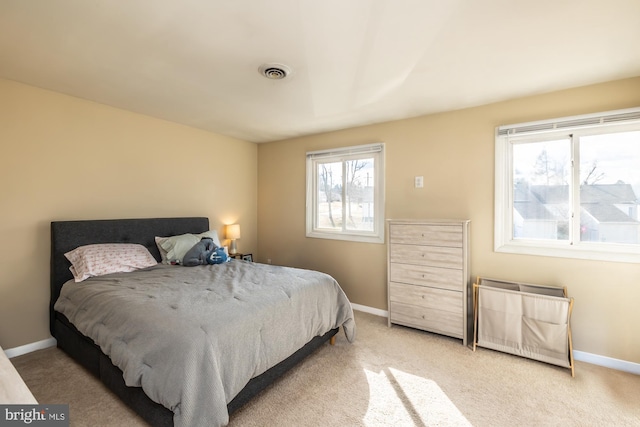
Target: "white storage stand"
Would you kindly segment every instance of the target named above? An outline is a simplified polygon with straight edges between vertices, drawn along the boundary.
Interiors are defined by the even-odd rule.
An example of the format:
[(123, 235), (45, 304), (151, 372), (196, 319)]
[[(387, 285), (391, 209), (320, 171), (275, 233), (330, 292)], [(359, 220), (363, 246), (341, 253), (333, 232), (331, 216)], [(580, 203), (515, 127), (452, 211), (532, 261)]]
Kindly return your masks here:
[(544, 362), (569, 368), (574, 377), (574, 363), (572, 351), (570, 320), (573, 304), (573, 298), (568, 298), (566, 288), (520, 283), (482, 278), (478, 278), (474, 286), (474, 352), (476, 345), (525, 357)]

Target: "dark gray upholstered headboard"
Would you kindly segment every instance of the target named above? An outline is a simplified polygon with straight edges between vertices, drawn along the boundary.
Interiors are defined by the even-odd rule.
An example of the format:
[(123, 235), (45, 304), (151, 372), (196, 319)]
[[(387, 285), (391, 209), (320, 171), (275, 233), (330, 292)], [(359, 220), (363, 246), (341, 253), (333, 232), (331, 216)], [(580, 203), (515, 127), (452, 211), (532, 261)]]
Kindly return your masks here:
[(64, 254), (69, 251), (83, 245), (101, 243), (138, 243), (144, 245), (159, 262), (160, 254), (154, 241), (155, 236), (169, 236), (190, 233), (201, 233), (209, 230), (209, 222), (207, 217), (184, 217), (179, 218), (122, 219), (112, 220), (57, 221), (51, 222), (51, 259), (50, 282), (51, 291), (50, 308), (50, 327), (53, 335), (53, 325), (55, 318), (53, 307), (59, 296), (62, 285), (73, 277), (69, 269), (70, 265)]

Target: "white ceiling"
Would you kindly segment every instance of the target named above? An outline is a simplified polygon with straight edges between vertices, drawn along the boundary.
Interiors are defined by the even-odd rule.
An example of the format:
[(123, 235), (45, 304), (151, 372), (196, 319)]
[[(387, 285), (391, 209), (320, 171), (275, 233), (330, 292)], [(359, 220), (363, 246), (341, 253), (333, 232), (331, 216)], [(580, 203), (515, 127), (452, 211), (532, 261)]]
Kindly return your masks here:
[[(545, 92), (640, 75), (640, 0), (190, 0), (0, 0), (0, 77), (254, 142), (263, 142), (485, 104)], [(294, 71), (286, 80), (274, 81), (262, 77), (257, 70), (263, 63), (284, 63)]]

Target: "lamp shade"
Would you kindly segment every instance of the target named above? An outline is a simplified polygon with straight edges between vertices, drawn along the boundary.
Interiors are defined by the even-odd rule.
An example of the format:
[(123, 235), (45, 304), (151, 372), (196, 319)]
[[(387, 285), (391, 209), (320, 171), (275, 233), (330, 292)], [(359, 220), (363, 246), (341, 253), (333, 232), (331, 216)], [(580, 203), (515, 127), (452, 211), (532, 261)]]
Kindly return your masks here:
[(237, 224), (226, 225), (226, 238), (231, 240), (240, 239), (241, 237), (240, 226), (241, 225)]

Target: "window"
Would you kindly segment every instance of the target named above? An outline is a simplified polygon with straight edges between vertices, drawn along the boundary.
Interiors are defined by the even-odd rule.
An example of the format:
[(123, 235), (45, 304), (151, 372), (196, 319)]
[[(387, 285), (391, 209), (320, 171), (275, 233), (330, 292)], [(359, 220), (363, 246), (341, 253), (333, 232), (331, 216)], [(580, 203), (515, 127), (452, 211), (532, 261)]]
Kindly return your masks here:
[(375, 144), (349, 147), (332, 150), (316, 151), (307, 153), (307, 193), (306, 216), (306, 236), (313, 237), (364, 242), (384, 243), (384, 144)]
[(640, 108), (538, 122), (498, 127), (496, 134), (495, 251), (504, 252), (630, 262), (640, 262)]

